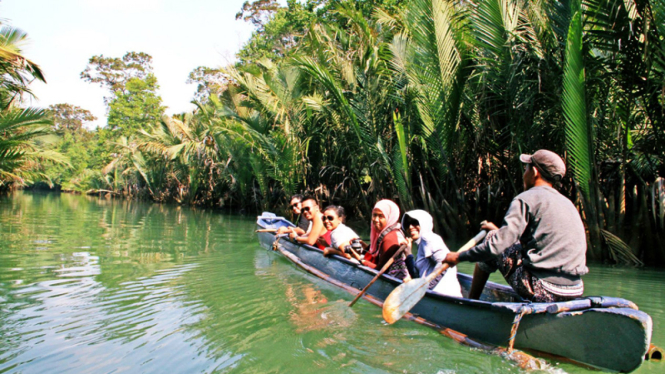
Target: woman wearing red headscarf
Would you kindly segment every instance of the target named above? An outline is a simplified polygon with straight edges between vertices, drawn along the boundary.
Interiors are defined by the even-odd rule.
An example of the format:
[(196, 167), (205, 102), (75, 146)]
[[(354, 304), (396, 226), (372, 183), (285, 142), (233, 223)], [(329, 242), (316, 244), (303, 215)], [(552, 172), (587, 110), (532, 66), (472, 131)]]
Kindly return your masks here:
[[(391, 258), (401, 245), (406, 243), (399, 221), (400, 215), (399, 207), (393, 201), (385, 199), (377, 202), (372, 212), (372, 221), (370, 239), (371, 242), (369, 251), (366, 253), (363, 265), (374, 268), (382, 268), (387, 261)], [(399, 279), (406, 280), (410, 279), (405, 262), (405, 256), (402, 252), (390, 267), (386, 273)]]

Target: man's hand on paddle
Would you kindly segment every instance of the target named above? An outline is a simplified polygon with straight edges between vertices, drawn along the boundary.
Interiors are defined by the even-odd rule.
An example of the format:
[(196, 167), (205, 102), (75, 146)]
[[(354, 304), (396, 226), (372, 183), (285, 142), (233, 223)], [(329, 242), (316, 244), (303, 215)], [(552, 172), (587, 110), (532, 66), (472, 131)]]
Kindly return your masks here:
[(446, 256), (442, 263), (447, 264), (451, 267), (455, 266), (460, 262), (459, 259), (459, 253), (455, 252), (449, 252)]
[[(459, 262), (459, 252), (449, 252), (446, 256), (442, 263), (447, 264), (451, 267), (456, 266)], [(481, 230), (489, 231), (497, 230), (499, 229), (494, 223), (487, 221), (481, 221)], [(485, 236), (484, 231), (483, 232), (481, 238)], [(483, 241), (479, 238), (478, 242)], [(477, 242), (473, 245), (478, 244)], [(472, 247), (467, 248), (468, 249)]]
[(491, 231), (500, 229), (493, 223), (488, 221), (484, 221), (482, 222), (481, 223), (481, 229), (484, 230)]

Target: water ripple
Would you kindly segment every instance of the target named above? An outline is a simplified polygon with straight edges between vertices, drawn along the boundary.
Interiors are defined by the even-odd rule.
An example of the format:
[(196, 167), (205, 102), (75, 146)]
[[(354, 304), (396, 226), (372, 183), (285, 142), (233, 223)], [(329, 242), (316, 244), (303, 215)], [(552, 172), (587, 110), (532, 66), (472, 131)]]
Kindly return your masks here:
[[(57, 197), (22, 194), (0, 203), (0, 372), (42, 373), (197, 372), (277, 373), (286, 372), (357, 373), (512, 373), (520, 371), (505, 360), (455, 344), (434, 331), (412, 323), (382, 324), (379, 308), (362, 301), (348, 309), (349, 294), (300, 270), (277, 254), (260, 248), (253, 233), (253, 219), (227, 216), (214, 212), (171, 206), (63, 195)], [(663, 272), (593, 267), (586, 284), (588, 294), (609, 294), (633, 299), (654, 317), (657, 332), (665, 316), (662, 295), (665, 290)], [(546, 369), (547, 373), (588, 372), (566, 364)], [(651, 365), (637, 373), (657, 372)]]

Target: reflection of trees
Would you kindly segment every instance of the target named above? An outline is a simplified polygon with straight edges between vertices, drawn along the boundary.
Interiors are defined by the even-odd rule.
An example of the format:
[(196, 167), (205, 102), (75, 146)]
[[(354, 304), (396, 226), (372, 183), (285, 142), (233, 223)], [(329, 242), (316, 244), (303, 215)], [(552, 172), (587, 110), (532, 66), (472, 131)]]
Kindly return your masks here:
[[(172, 262), (180, 263), (185, 256), (210, 252), (214, 244), (211, 240), (211, 234), (223, 220), (222, 216), (199, 211), (164, 205), (148, 204), (126, 200), (70, 195), (47, 195), (17, 194), (15, 198), (5, 200), (3, 207), (3, 224), (7, 229), (2, 238), (13, 248), (31, 256), (16, 256), (4, 265), (15, 267), (35, 267), (35, 257), (46, 263), (53, 262), (53, 254), (70, 253), (83, 249), (92, 251), (101, 257), (102, 273), (99, 280), (104, 283), (108, 280), (106, 267), (116, 268), (112, 272), (118, 271), (136, 277), (146, 276)], [(188, 246), (193, 241), (198, 245)]]
[[(72, 358), (64, 359), (71, 368), (82, 366), (102, 371), (120, 360), (136, 366), (157, 356), (164, 367), (182, 365), (183, 357), (202, 357), (188, 371), (230, 368), (258, 372), (294, 369), (294, 365), (284, 358), (309, 354), (308, 347), (317, 348), (294, 333), (294, 327), (306, 336), (315, 336), (319, 348), (345, 341), (322, 316), (332, 307), (309, 281), (279, 271), (285, 267), (270, 261), (262, 271), (256, 271), (254, 263), (257, 256), (272, 256), (257, 247), (248, 222), (202, 211), (161, 205), (148, 206), (134, 202), (65, 195), (40, 196), (24, 194), (6, 202), (11, 209), (2, 209), (0, 234), (7, 230), (16, 233), (13, 246), (6, 249), (13, 260), (0, 262), (0, 297), (6, 298), (0, 318), (0, 331), (8, 342), (0, 350), (0, 371), (12, 364), (37, 358), (40, 352), (61, 352), (64, 348), (83, 347), (90, 362), (83, 363)], [(11, 272), (9, 266), (23, 270)], [(168, 352), (159, 352), (162, 345)]]
[[(0, 320), (0, 331), (7, 344), (0, 348), (0, 371), (15, 365), (29, 362), (45, 352), (53, 359), (57, 360), (61, 352), (67, 359), (67, 366), (70, 370), (83, 369), (107, 372), (118, 368), (121, 361), (130, 367), (136, 367), (152, 361), (156, 356), (161, 358), (153, 364), (168, 367), (168, 363), (176, 365), (185, 357), (196, 357), (204, 343), (197, 334), (182, 327), (197, 321), (200, 308), (183, 302), (183, 275), (195, 270), (197, 265), (179, 265), (169, 269), (154, 273), (150, 277), (122, 283), (119, 287), (109, 289), (104, 287), (91, 276), (84, 275), (97, 272), (98, 266), (92, 256), (82, 255), (82, 260), (87, 262), (72, 268), (62, 267), (61, 273), (72, 278), (41, 281), (26, 288), (8, 292), (20, 297), (4, 303), (6, 309)], [(24, 367), (35, 372), (47, 372), (53, 364), (46, 360)], [(83, 346), (84, 359), (70, 358), (66, 350), (77, 350)], [(194, 363), (190, 368), (197, 372), (208, 368), (215, 362), (203, 361), (197, 367)], [(169, 352), (178, 354), (160, 354), (158, 348), (168, 345)], [(39, 349), (32, 351), (34, 345), (39, 345)]]
[[(139, 365), (139, 359), (148, 362), (154, 358), (156, 349), (135, 349), (145, 345), (158, 347), (167, 343), (179, 353), (161, 358), (158, 365), (179, 364), (183, 357), (196, 357), (206, 344), (196, 329), (188, 329), (205, 310), (195, 302), (183, 303), (183, 277), (197, 268), (186, 259), (226, 248), (216, 235), (226, 228), (238, 233), (224, 216), (161, 205), (147, 205), (130, 201), (93, 198), (82, 196), (17, 194), (14, 198), (0, 201), (0, 240), (4, 248), (0, 255), (0, 297), (2, 308), (0, 315), (0, 335), (7, 342), (0, 347), (0, 372), (18, 363), (34, 360), (40, 353), (49, 352), (56, 357), (64, 348), (82, 347), (83, 351), (92, 352), (85, 364), (74, 358), (66, 358), (69, 363), (97, 369), (109, 364), (112, 369), (119, 357), (131, 356), (130, 362)], [(226, 362), (232, 364), (241, 358), (215, 348), (215, 359), (190, 366), (195, 371), (203, 371)], [(242, 235), (247, 232), (247, 224), (243, 223)]]
[[(73, 371), (107, 372), (126, 366), (146, 371), (167, 368), (180, 372), (229, 371), (258, 373), (312, 371), (313, 366), (325, 371), (349, 372), (342, 366), (351, 365), (361, 371), (437, 371), (433, 370), (411, 370), (422, 356), (435, 357), (445, 342), (435, 332), (406, 326), (400, 328), (432, 341), (413, 345), (412, 337), (402, 335), (399, 328), (382, 328), (379, 310), (373, 306), (359, 304), (351, 311), (341, 299), (345, 293), (300, 271), (280, 257), (259, 248), (252, 233), (253, 220), (229, 219), (219, 214), (164, 205), (147, 206), (140, 203), (65, 195), (24, 195), (0, 202), (0, 331), (5, 343), (0, 345), (0, 372), (7, 370), (45, 372), (55, 359)], [(401, 349), (387, 361), (379, 341)], [(29, 366), (7, 369), (12, 365), (33, 360)], [(356, 314), (366, 313), (370, 318), (359, 319)], [(467, 371), (489, 372), (494, 371), (484, 368)]]
[[(98, 257), (86, 252), (58, 256), (50, 265), (42, 266), (36, 269), (47, 267), (51, 276), (38, 281), (26, 281), (17, 277), (28, 278), (34, 272), (29, 268), (13, 272), (14, 278), (11, 282), (2, 282), (0, 288), (3, 309), (0, 315), (0, 333), (6, 345), (0, 345), (0, 371), (31, 359), (30, 347), (38, 343), (42, 345), (57, 344), (63, 335), (68, 340), (77, 321), (73, 318), (62, 318), (63, 314), (78, 315), (80, 309), (90, 304), (90, 300), (102, 289), (94, 279), (99, 272)], [(0, 267), (0, 273), (5, 274), (6, 268)], [(84, 313), (83, 318), (88, 317)]]
[[(101, 268), (124, 265), (127, 273), (138, 277), (148, 275), (156, 269), (162, 267), (175, 254), (156, 247), (140, 246), (145, 242), (155, 242), (152, 238), (147, 237), (139, 222), (144, 219), (151, 209), (144, 204), (129, 203), (121, 201), (89, 200), (81, 196), (45, 194), (18, 194), (11, 199), (3, 201), (2, 212), (2, 229), (3, 243), (12, 254), (0, 266), (6, 267), (44, 270), (10, 275), (10, 277), (19, 276), (26, 284), (57, 276), (52, 269), (54, 263), (68, 265), (68, 258), (74, 253), (83, 251), (92, 252), (101, 257)], [(97, 217), (103, 222), (99, 225), (89, 224)], [(106, 271), (102, 271), (99, 279), (104, 283)], [(127, 269), (127, 264), (138, 265), (132, 269)]]
[[(351, 327), (358, 317), (339, 297), (332, 296), (312, 284), (310, 279), (304, 279), (297, 269), (284, 264), (283, 260), (258, 247), (255, 240), (223, 229), (226, 235), (217, 235), (216, 240), (233, 241), (233, 248), (220, 248), (217, 254), (206, 261), (201, 261), (199, 267), (186, 275), (186, 298), (200, 304), (202, 312), (198, 321), (187, 327), (206, 339), (206, 347), (201, 353), (212, 360), (219, 360), (220, 352), (231, 352), (244, 358), (232, 366), (239, 372), (291, 372), (299, 370), (312, 371), (312, 349), (322, 349), (330, 345), (341, 344), (346, 347), (344, 334), (338, 333)], [(341, 357), (325, 364), (330, 369), (348, 361)], [(308, 356), (302, 363), (288, 358)], [(242, 239), (225, 239), (224, 236), (241, 236)], [(305, 343), (305, 339), (314, 339), (317, 343)]]

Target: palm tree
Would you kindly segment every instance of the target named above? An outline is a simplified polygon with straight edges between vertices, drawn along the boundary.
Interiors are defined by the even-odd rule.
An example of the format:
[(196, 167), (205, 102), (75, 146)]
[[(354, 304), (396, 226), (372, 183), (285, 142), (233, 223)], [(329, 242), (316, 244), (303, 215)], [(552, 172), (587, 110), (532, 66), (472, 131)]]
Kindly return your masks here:
[(32, 94), (28, 87), (31, 81), (35, 79), (46, 82), (43, 74), (39, 66), (22, 55), (20, 45), (27, 40), (27, 34), (18, 29), (6, 26), (3, 26), (0, 31), (0, 110), (6, 110), (18, 99), (19, 101), (24, 94)]
[(25, 185), (40, 179), (49, 179), (43, 172), (46, 163), (54, 163), (67, 164), (66, 160), (58, 152), (40, 150), (33, 141), (43, 138), (51, 133), (51, 123), (44, 110), (31, 108), (25, 109), (12, 109), (0, 111), (0, 189), (5, 189), (15, 186)]
[[(632, 234), (638, 227), (653, 242), (659, 243), (655, 219), (647, 211), (658, 211), (658, 206), (647, 207), (646, 198), (664, 166), (663, 149), (654, 143), (662, 134), (664, 126), (662, 91), (665, 86), (663, 71), (665, 47), (659, 36), (663, 30), (662, 21), (665, 14), (662, 2), (636, 1), (621, 2), (596, 0), (571, 3), (572, 16), (568, 33), (564, 87), (563, 112), (566, 118), (566, 143), (576, 183), (579, 188), (586, 220), (595, 257), (639, 264), (639, 251), (627, 245), (625, 241), (636, 240)], [(665, 261), (665, 247), (661, 245), (660, 254), (652, 250), (643, 253), (648, 260)], [(631, 205), (638, 214), (626, 220)], [(601, 241), (606, 244), (607, 252), (600, 253)], [(632, 194), (629, 185), (634, 185)]]
[(5, 189), (13, 185), (24, 185), (39, 179), (49, 179), (43, 172), (44, 165), (49, 162), (66, 163), (63, 157), (54, 151), (40, 151), (34, 144), (35, 139), (42, 138), (50, 133), (51, 124), (44, 110), (32, 108), (20, 109), (15, 107), (24, 94), (31, 94), (28, 86), (31, 81), (35, 79), (45, 82), (44, 77), (38, 65), (24, 57), (21, 53), (20, 44), (26, 40), (27, 35), (18, 29), (4, 26), (0, 29), (0, 188)]
[(147, 167), (145, 158), (138, 148), (136, 142), (122, 135), (115, 144), (115, 153), (111, 155), (113, 158), (102, 170), (102, 174), (105, 176), (112, 173), (113, 187), (114, 191), (124, 190), (125, 194), (131, 196), (137, 193), (141, 187), (141, 181), (143, 181), (151, 195), (155, 194), (153, 193), (147, 173)]
[(413, 202), (408, 143), (408, 130), (402, 124), (403, 118), (399, 112), (400, 100), (398, 93), (394, 91), (393, 72), (390, 68), (391, 51), (389, 42), (392, 36), (392, 31), (378, 22), (365, 19), (352, 2), (344, 2), (337, 8), (336, 13), (341, 20), (346, 22), (347, 27), (318, 24), (313, 26), (306, 38), (307, 43), (302, 49), (304, 54), (293, 59), (293, 63), (311, 80), (313, 93), (308, 96), (306, 102), (310, 109), (319, 113), (312, 127), (322, 130), (320, 143), (325, 150), (320, 168), (323, 174), (337, 175), (333, 191), (338, 191), (342, 183), (348, 183), (349, 205), (362, 205), (364, 212), (368, 211), (377, 199), (383, 197), (393, 198), (396, 194), (404, 207), (413, 207)]

